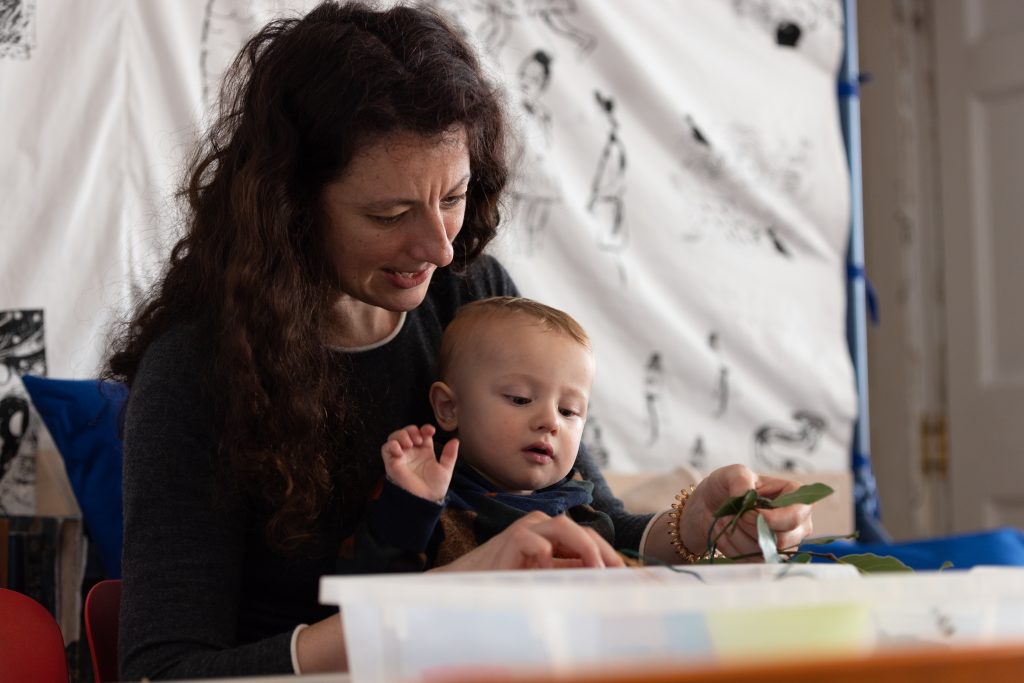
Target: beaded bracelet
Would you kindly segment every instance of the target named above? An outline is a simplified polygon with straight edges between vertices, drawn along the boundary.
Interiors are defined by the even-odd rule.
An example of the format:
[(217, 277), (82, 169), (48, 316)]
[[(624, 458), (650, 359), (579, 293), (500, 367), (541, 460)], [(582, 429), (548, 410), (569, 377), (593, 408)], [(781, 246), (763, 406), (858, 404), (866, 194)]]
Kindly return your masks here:
[[(685, 563), (693, 564), (703, 557), (705, 553), (693, 553), (684, 544), (680, 534), (679, 525), (682, 513), (689, 499), (697, 486), (691, 484), (688, 489), (683, 489), (677, 494), (669, 512), (668, 530), (671, 544)], [(724, 554), (716, 548), (713, 555), (716, 558), (723, 558)]]

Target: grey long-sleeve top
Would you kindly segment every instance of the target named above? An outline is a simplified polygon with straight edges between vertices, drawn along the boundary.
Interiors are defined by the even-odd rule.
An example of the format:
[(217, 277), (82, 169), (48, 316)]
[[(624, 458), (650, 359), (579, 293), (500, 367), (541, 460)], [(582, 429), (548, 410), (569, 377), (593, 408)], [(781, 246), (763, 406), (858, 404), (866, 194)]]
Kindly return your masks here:
[[(148, 349), (131, 390), (125, 422), (123, 591), (120, 626), (121, 677), (126, 680), (291, 673), (290, 638), (296, 624), (317, 622), (338, 610), (318, 603), (318, 578), (335, 573), (340, 542), (359, 520), (340, 521), (325, 513), (319, 545), (291, 558), (273, 553), (263, 535), (268, 512), (258, 503), (215, 485), (214, 464), (219, 438), (207, 397), (217, 391), (204, 372), (209, 363), (205, 339), (194, 325), (182, 325), (167, 332)], [(481, 257), (464, 278), (441, 270), (436, 274), (423, 304), (408, 313), (398, 333), (381, 347), (343, 355), (351, 392), (360, 404), (363, 432), (346, 443), (353, 455), (380, 463), (379, 448), (391, 431), (405, 425), (433, 422), (427, 398), (443, 329), (461, 304), (488, 296), (518, 294), (506, 271), (493, 258)], [(595, 483), (594, 506), (610, 515), (616, 528), (616, 547), (636, 549), (650, 515), (631, 515), (613, 495), (589, 456), (582, 450), (577, 463), (582, 475)]]

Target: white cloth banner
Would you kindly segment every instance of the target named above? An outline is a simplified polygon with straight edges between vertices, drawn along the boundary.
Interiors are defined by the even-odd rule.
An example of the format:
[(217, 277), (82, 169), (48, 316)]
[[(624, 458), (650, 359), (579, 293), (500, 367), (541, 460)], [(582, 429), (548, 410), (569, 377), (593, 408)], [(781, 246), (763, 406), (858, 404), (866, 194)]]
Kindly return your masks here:
[[(599, 368), (586, 439), (596, 456), (614, 470), (656, 470), (688, 463), (702, 470), (737, 461), (762, 469), (845, 470), (856, 407), (852, 370), (845, 339), (845, 254), (849, 219), (848, 179), (836, 101), (836, 76), (843, 48), (840, 0), (575, 0), (435, 0), (473, 38), (508, 91), (509, 111), (520, 133), (518, 176), (495, 252), (509, 268), (525, 294), (563, 308), (579, 319), (594, 339)], [(109, 328), (152, 282), (179, 232), (172, 198), (185, 158), (218, 88), (218, 79), (247, 35), (273, 16), (304, 11), (315, 3), (283, 0), (201, 0), (162, 2), (135, 0), (10, 0), (0, 4), (0, 153), (7, 162), (0, 168), (0, 309), (45, 308), (50, 376), (87, 378), (99, 368)]]

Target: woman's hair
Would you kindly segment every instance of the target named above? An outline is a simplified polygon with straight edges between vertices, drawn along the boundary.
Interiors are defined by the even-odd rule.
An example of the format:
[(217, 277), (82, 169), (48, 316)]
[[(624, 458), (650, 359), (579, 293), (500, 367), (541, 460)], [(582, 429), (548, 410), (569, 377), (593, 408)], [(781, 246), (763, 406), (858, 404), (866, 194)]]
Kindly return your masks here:
[(439, 354), (438, 373), (440, 379), (446, 382), (462, 347), (473, 348), (480, 342), (476, 335), (490, 323), (497, 319), (506, 320), (517, 316), (529, 319), (529, 323), (539, 326), (542, 330), (564, 335), (591, 351), (591, 341), (585, 330), (573, 317), (561, 310), (525, 297), (500, 296), (487, 298), (471, 302), (461, 307), (445, 329)]
[(340, 457), (338, 437), (359, 399), (345, 396), (342, 371), (322, 341), (338, 291), (338, 277), (324, 245), (325, 217), (320, 201), (325, 186), (341, 176), (357, 152), (387, 134), (402, 132), (436, 137), (462, 124), (467, 134), (471, 171), (464, 226), (454, 242), (453, 270), (462, 271), (494, 236), (499, 220), (499, 199), (508, 177), (502, 97), (485, 76), (472, 50), (453, 28), (433, 10), (400, 6), (382, 12), (358, 3), (323, 2), (304, 17), (274, 20), (248, 41), (224, 78), (218, 119), (192, 157), (180, 197), (188, 202), (186, 232), (173, 249), (162, 280), (118, 335), (104, 375), (132, 384), (147, 348), (171, 326), (194, 320), (213, 342), (210, 367), (215, 416), (221, 431), (219, 463), (222, 483), (233, 483), (274, 510), (267, 526), (268, 541), (282, 551), (314, 538), (314, 522), (336, 493), (347, 513), (361, 506), (380, 471), (379, 458)]

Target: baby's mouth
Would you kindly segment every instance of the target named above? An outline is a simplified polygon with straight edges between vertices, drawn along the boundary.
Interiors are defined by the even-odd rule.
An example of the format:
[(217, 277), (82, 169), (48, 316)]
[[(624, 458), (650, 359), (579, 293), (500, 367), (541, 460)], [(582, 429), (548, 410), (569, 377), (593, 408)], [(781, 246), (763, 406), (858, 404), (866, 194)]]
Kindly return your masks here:
[(526, 451), (535, 453), (551, 458), (553, 455), (553, 448), (547, 443), (539, 442), (531, 445), (524, 449)]

